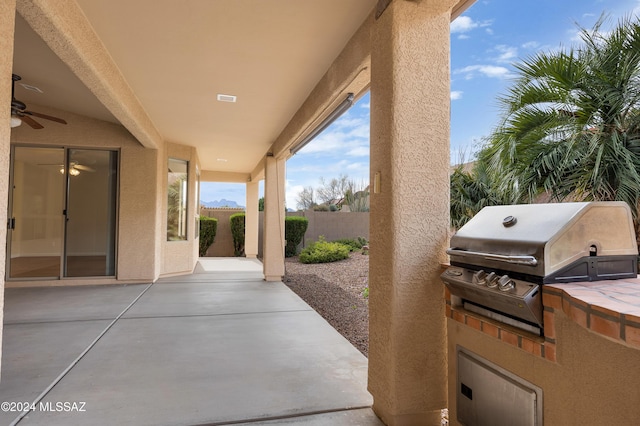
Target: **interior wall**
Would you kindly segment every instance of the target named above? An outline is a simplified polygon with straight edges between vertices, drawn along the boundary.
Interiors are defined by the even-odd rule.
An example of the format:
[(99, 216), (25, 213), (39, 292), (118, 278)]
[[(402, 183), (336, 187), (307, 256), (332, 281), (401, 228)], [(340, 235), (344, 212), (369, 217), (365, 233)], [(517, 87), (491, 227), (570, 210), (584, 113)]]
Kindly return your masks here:
[[(47, 170), (22, 161), (15, 161), (14, 166), (14, 185), (22, 186), (24, 190), (13, 192), (13, 216), (23, 218), (25, 222), (16, 227), (13, 233), (11, 248), (11, 258), (33, 256), (59, 256), (61, 252), (63, 197), (63, 177), (58, 171), (53, 169)], [(30, 189), (37, 191), (39, 195), (29, 194)], [(46, 190), (42, 197), (41, 187), (46, 185)]]
[[(74, 227), (69, 228), (67, 239), (74, 241), (74, 251), (68, 251), (69, 255), (75, 256), (86, 255), (106, 255), (107, 239), (107, 232), (93, 232), (105, 226), (108, 220), (109, 204), (106, 195), (108, 191), (108, 182), (105, 176), (109, 171), (97, 168), (95, 172), (81, 173), (78, 177), (71, 176), (73, 183), (73, 190), (69, 202), (69, 210), (73, 212)], [(83, 179), (75, 179), (79, 177)]]
[[(67, 125), (42, 120), (45, 129), (35, 130), (24, 124), (11, 130), (11, 144), (25, 144), (34, 146), (79, 147), (106, 149), (115, 149), (120, 151), (117, 249), (117, 281), (153, 281), (158, 278), (157, 270), (159, 246), (157, 228), (157, 219), (159, 212), (157, 208), (158, 184), (157, 180), (158, 158), (157, 150), (144, 148), (123, 126), (33, 104), (29, 106), (32, 110), (63, 118), (67, 121)], [(73, 284), (84, 284), (80, 281), (73, 280)]]

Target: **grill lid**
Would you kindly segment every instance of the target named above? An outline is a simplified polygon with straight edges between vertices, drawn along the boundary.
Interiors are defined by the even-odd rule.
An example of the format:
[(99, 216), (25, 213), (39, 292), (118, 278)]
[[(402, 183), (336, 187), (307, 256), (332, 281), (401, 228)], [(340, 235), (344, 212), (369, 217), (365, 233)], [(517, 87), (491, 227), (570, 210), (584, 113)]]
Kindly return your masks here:
[(593, 256), (637, 256), (638, 252), (631, 213), (627, 204), (623, 202), (583, 202), (577, 203), (532, 204), (485, 207), (451, 238), (451, 247), (448, 251), (454, 263), (506, 270), (544, 277), (552, 274), (584, 257)]

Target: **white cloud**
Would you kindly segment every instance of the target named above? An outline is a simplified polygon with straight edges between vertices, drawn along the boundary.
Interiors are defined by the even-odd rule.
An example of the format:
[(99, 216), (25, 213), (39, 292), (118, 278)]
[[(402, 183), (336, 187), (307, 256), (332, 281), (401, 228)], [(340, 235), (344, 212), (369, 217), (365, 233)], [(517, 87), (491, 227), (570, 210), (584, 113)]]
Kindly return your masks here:
[(478, 23), (473, 21), (471, 17), (465, 16), (461, 16), (456, 19), (450, 24), (450, 33), (462, 33), (470, 31), (478, 27), (479, 25)]
[(352, 108), (294, 156), (288, 160), (286, 165), (287, 181), (286, 195), (288, 208), (296, 208), (296, 200), (297, 196), (303, 188), (310, 186), (317, 190), (320, 184), (318, 180), (322, 177), (328, 180), (344, 175), (357, 181), (368, 181), (369, 171), (369, 140), (370, 134), (369, 117), (370, 101), (365, 97), (365, 102), (359, 103), (357, 108)]
[(509, 63), (518, 57), (518, 51), (517, 47), (510, 46), (504, 45), (498, 45), (493, 49), (498, 52), (499, 56), (495, 60), (499, 63)]
[(521, 47), (525, 49), (537, 49), (540, 45), (540, 43), (536, 41), (531, 41), (524, 43)]
[(470, 36), (469, 36), (465, 34), (460, 34), (457, 38), (460, 40), (470, 39)]
[(360, 146), (352, 149), (346, 153), (346, 155), (351, 156), (369, 156), (370, 152), (370, 150), (368, 146)]
[(297, 184), (299, 185), (292, 185), (290, 180), (286, 180), (285, 185), (285, 203), (287, 208), (296, 210), (297, 208), (296, 203), (297, 205), (297, 198), (299, 193), (304, 189), (305, 185)]
[(574, 43), (583, 41), (582, 40), (581, 33), (580, 29), (574, 28), (573, 29), (567, 30), (567, 35), (570, 41)]
[(360, 156), (361, 148), (366, 146), (368, 150), (370, 131), (368, 116), (360, 116), (356, 117), (347, 113), (338, 120), (301, 150), (299, 151), (299, 155), (317, 154), (338, 155), (351, 155)]
[[(467, 33), (477, 28), (483, 28), (490, 27), (493, 22), (489, 20), (480, 22), (475, 21), (468, 16), (460, 16), (453, 21), (450, 25), (450, 34), (460, 34)], [(468, 38), (468, 36), (460, 36), (457, 38)]]
[(510, 71), (506, 68), (501, 66), (489, 65), (472, 65), (460, 69), (454, 70), (454, 74), (464, 74), (466, 80), (471, 79), (475, 77), (479, 74), (485, 77), (493, 78), (497, 78), (501, 79), (510, 77)]
[(369, 169), (369, 164), (367, 163), (350, 163), (352, 164), (347, 164), (345, 168), (351, 172), (359, 172), (361, 175), (363, 172), (368, 173)]
[(451, 91), (450, 94), (450, 99), (453, 100), (457, 100), (462, 98), (463, 92), (461, 91)]

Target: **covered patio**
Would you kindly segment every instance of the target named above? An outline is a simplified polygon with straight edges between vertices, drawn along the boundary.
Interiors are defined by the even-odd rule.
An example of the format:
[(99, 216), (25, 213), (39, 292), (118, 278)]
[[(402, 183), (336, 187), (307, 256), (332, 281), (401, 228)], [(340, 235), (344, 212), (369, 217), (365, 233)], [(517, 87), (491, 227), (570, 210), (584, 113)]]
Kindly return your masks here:
[[(263, 283), (259, 261), (250, 259), (202, 259), (193, 275), (162, 279), (153, 284), (6, 289), (4, 351), (0, 400), (14, 404), (1, 408), (0, 423), (4, 425), (111, 425), (115, 424), (166, 425), (235, 424), (382, 425), (371, 409), (372, 399), (366, 390), (367, 360), (323, 319), (282, 283)], [(19, 404), (28, 403), (37, 408), (25, 414), (15, 411)], [(56, 403), (70, 403), (71, 410), (56, 411)]]
[[(6, 401), (35, 400), (67, 366), (73, 367), (44, 398), (50, 401), (83, 397), (95, 408), (96, 421), (60, 417), (59, 424), (144, 423), (135, 410), (148, 404), (149, 423), (214, 424), (329, 411), (332, 416), (372, 415), (370, 410), (344, 410), (350, 407), (371, 407), (387, 425), (439, 425), (443, 408), (448, 408), (446, 317), (440, 271), (449, 237), (449, 197), (450, 23), (476, 0), (198, 0), (180, 1), (6, 0), (0, 4), (0, 96), (0, 199), (6, 200), (0, 209), (0, 240), (8, 243), (0, 255), (0, 290), (6, 290), (1, 387)], [(368, 368), (361, 355), (283, 287), (286, 162), (347, 101), (371, 92), (370, 169), (371, 196), (370, 341)], [(264, 180), (263, 265), (249, 274), (222, 270), (205, 277), (207, 267), (198, 261), (199, 183), (206, 181), (246, 184), (245, 252), (248, 259), (258, 256), (259, 183)], [(49, 424), (50, 413), (35, 412), (22, 422)], [(19, 269), (36, 259), (52, 261), (52, 268)], [(255, 383), (235, 383), (240, 371)], [(97, 266), (87, 271), (86, 255), (91, 255)], [(92, 384), (85, 390), (79, 385), (83, 376)], [(174, 415), (191, 415), (180, 423)], [(46, 126), (34, 126), (45, 115)]]

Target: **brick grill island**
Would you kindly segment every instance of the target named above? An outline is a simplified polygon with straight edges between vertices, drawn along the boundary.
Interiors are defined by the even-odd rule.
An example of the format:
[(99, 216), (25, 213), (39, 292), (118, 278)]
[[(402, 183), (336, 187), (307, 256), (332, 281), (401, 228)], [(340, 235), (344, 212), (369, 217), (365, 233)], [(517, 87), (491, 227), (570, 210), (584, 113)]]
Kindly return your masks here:
[[(562, 314), (584, 328), (602, 337), (640, 351), (640, 278), (618, 280), (615, 284), (595, 282), (580, 282), (568, 284), (550, 284), (543, 287), (544, 337), (533, 335), (458, 307), (452, 307), (450, 292), (445, 288), (446, 314), (448, 318), (537, 356), (556, 363), (556, 316)], [(637, 359), (640, 363), (640, 352)]]
[[(635, 276), (611, 280), (579, 281), (541, 284), (542, 332), (523, 329), (465, 308), (460, 298), (444, 287), (444, 299), (446, 304), (449, 368), (449, 401), (450, 425), (464, 424), (458, 417), (460, 407), (462, 420), (469, 424), (484, 424), (479, 420), (474, 423), (465, 412), (470, 404), (518, 405), (498, 394), (499, 386), (489, 387), (485, 393), (479, 386), (470, 386), (462, 371), (468, 363), (462, 355), (469, 353), (479, 360), (479, 364), (492, 371), (502, 372), (507, 381), (525, 383), (522, 387), (535, 396), (538, 412), (534, 425), (628, 425), (637, 424), (640, 414), (640, 279)], [(505, 424), (509, 421), (500, 418), (490, 419), (492, 425)]]

